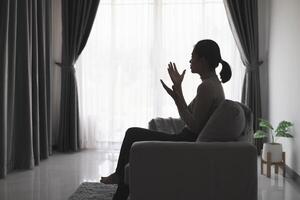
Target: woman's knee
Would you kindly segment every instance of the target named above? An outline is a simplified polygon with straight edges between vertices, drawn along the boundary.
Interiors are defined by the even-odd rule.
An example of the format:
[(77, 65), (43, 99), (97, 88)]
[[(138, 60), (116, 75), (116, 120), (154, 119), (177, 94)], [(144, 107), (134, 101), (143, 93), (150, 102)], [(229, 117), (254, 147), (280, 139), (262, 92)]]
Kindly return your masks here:
[(125, 134), (126, 139), (127, 138), (130, 138), (134, 135), (139, 131), (139, 128), (135, 127), (130, 127), (132, 128), (128, 128)]
[(143, 128), (136, 127), (132, 127), (128, 129), (127, 130), (125, 136), (126, 139), (124, 140), (131, 141), (138, 141), (143, 140), (149, 136), (148, 130)]

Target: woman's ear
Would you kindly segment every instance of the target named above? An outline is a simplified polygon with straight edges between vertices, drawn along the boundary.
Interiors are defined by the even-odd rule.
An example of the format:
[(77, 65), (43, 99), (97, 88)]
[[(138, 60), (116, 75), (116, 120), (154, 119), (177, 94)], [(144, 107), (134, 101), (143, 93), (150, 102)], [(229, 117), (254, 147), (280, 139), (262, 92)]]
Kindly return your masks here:
[(202, 66), (207, 66), (208, 64), (208, 63), (205, 57), (201, 57), (199, 58), (199, 62), (200, 62)]

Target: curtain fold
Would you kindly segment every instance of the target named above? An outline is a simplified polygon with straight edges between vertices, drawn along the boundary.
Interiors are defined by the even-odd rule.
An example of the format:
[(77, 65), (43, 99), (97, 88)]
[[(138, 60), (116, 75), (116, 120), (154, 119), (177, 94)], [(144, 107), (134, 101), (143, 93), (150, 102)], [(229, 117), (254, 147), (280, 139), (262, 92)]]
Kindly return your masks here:
[(40, 160), (48, 157), (51, 152), (51, 146), (49, 138), (50, 132), (49, 121), (51, 117), (49, 100), (51, 96), (47, 95), (47, 90), (50, 86), (49, 74), (46, 73), (50, 70), (51, 53), (51, 42), (50, 42), (51, 35), (45, 31), (51, 31), (51, 27), (48, 27), (51, 16), (51, 2), (44, 0), (29, 0), (25, 1), (11, 0), (1, 1), (1, 30), (0, 34), (1, 42), (0, 62), (1, 66), (0, 80), (1, 84), (0, 91), (0, 130), (0, 147), (1, 151), (0, 158), (0, 178), (3, 178), (10, 171), (14, 169), (29, 169), (39, 164)]
[(230, 26), (233, 34), (241, 56), (242, 61), (246, 68), (243, 84), (241, 102), (249, 106), (253, 113), (254, 117), (254, 123), (253, 127), (255, 132), (257, 130), (259, 124), (258, 119), (261, 118), (261, 100), (260, 87), (259, 66), (263, 63), (259, 59), (258, 32), (258, 13), (257, 0), (224, 0), (224, 4)]
[(7, 1), (0, 1), (0, 38), (1, 36), (0, 43), (0, 49), (2, 50), (0, 53), (0, 178), (3, 178), (7, 172), (7, 142), (6, 144), (7, 138), (7, 113), (8, 115), (7, 108), (7, 99), (5, 98), (7, 95), (7, 69), (8, 71), (7, 62), (7, 48), (8, 32), (9, 6), (9, 2)]
[(100, 0), (62, 0), (62, 63), (57, 63), (62, 69), (62, 74), (61, 78), (62, 82), (61, 89), (61, 107), (59, 133), (59, 141), (58, 143), (60, 151), (76, 151), (80, 148), (79, 139), (79, 123), (78, 100), (77, 83), (76, 81), (74, 65), (78, 57), (85, 46), (95, 17)]

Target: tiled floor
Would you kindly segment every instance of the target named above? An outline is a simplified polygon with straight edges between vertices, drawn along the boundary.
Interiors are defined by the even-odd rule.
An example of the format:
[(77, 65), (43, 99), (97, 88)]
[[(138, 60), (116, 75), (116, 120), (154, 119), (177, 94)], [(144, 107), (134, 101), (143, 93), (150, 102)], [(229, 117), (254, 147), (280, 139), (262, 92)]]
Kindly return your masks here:
[[(20, 171), (9, 174), (5, 179), (0, 179), (0, 200), (67, 200), (70, 195), (74, 192), (81, 182), (88, 181), (97, 181), (101, 175), (107, 175), (114, 170), (119, 152), (109, 153), (97, 150), (86, 150), (78, 153), (66, 154), (56, 154), (48, 159), (40, 163), (40, 165), (32, 170)], [(280, 175), (274, 175), (272, 171), (272, 177), (268, 178), (259, 174), (259, 192), (258, 194), (259, 200), (300, 200), (300, 187), (295, 184), (289, 177), (284, 178)]]

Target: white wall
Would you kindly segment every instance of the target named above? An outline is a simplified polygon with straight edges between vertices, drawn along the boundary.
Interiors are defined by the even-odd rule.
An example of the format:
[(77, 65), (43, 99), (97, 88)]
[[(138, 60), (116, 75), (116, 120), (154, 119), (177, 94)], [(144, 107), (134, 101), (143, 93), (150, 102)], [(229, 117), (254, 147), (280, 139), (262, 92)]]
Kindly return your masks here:
[(294, 139), (280, 139), (278, 141), (283, 143), (283, 147), (287, 154), (287, 165), (300, 175), (300, 0), (271, 0), (270, 5), (270, 34), (269, 57), (269, 113), (270, 121), (275, 124), (282, 120), (287, 120), (294, 123), (293, 133), (295, 137)]

